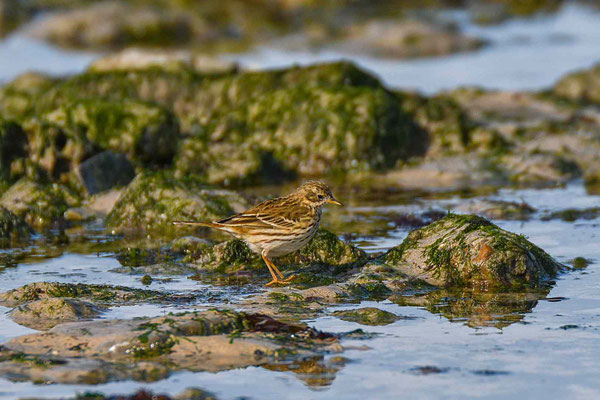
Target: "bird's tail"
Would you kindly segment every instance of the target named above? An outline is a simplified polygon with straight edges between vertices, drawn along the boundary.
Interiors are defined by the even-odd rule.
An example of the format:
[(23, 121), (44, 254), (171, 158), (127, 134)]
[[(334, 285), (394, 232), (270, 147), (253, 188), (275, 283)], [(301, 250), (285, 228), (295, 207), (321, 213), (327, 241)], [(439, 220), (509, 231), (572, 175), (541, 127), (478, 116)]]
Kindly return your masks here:
[(219, 227), (217, 225), (211, 222), (206, 222), (186, 221), (173, 221), (174, 226), (175, 225), (184, 225), (199, 226), (203, 226), (208, 227), (215, 228)]

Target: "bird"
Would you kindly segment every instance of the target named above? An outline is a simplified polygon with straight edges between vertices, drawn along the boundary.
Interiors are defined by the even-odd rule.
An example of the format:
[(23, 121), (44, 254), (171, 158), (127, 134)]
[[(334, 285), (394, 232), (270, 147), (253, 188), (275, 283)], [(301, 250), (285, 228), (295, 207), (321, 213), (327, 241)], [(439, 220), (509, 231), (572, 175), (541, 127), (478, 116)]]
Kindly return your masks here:
[(261, 203), (243, 212), (213, 222), (173, 221), (177, 225), (191, 225), (208, 227), (226, 232), (247, 243), (251, 250), (261, 256), (273, 279), (265, 285), (288, 284), (295, 278), (295, 274), (286, 279), (273, 262), (272, 258), (282, 256), (293, 252), (305, 246), (315, 235), (320, 224), (323, 206), (328, 203), (343, 206), (341, 202), (337, 201), (328, 186), (320, 181), (306, 181), (289, 195), (268, 200)]

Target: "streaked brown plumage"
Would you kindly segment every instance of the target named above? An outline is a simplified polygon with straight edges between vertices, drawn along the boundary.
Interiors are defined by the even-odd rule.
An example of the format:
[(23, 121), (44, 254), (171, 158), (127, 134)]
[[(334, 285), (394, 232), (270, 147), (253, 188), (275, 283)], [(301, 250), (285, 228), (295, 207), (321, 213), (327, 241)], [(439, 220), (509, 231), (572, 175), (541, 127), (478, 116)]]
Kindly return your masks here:
[(265, 201), (241, 213), (213, 222), (190, 222), (178, 221), (173, 223), (179, 224), (207, 226), (227, 232), (240, 239), (245, 241), (254, 252), (260, 254), (268, 267), (273, 279), (267, 286), (277, 283), (289, 283), (295, 276), (285, 279), (283, 275), (272, 262), (270, 258), (286, 255), (306, 245), (315, 234), (319, 226), (322, 212), (322, 206), (328, 203), (343, 205), (334, 198), (329, 188), (323, 183), (316, 181), (307, 181), (294, 192), (286, 196)]

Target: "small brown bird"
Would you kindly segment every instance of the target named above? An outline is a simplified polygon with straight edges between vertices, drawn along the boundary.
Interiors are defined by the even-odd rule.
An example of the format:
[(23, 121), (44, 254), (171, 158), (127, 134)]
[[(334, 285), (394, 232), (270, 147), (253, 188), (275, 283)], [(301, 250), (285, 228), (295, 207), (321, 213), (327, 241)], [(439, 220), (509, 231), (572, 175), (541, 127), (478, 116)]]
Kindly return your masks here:
[(316, 233), (320, 223), (322, 212), (322, 206), (328, 203), (343, 205), (335, 199), (330, 190), (325, 184), (317, 181), (307, 181), (294, 192), (286, 196), (265, 201), (241, 213), (213, 222), (197, 222), (177, 221), (173, 224), (198, 225), (213, 228), (229, 233), (238, 238), (245, 241), (253, 251), (261, 255), (273, 278), (266, 286), (289, 283), (294, 277), (293, 275), (286, 279), (270, 259), (285, 255), (295, 251), (306, 245)]

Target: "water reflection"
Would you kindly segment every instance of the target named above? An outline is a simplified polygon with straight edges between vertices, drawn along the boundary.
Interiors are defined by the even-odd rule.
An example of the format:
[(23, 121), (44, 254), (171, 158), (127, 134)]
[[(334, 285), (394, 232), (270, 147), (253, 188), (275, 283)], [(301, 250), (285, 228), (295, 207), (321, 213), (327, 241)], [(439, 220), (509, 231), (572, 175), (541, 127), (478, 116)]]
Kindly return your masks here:
[(283, 362), (271, 363), (261, 366), (270, 371), (288, 372), (293, 372), (298, 379), (302, 381), (310, 388), (315, 390), (324, 389), (330, 386), (335, 379), (337, 374), (347, 364), (348, 359), (338, 356), (333, 357), (326, 359), (322, 356), (314, 356), (298, 360), (294, 360), (290, 362)]
[(461, 322), (472, 328), (492, 327), (502, 329), (517, 322), (522, 321), (526, 314), (532, 311), (537, 305), (539, 300), (546, 298), (550, 291), (550, 287), (516, 292), (501, 292), (493, 291), (485, 292), (468, 289), (444, 289), (412, 296), (395, 296), (389, 299), (400, 306), (417, 306), (422, 307), (434, 314), (442, 315), (451, 322)]

